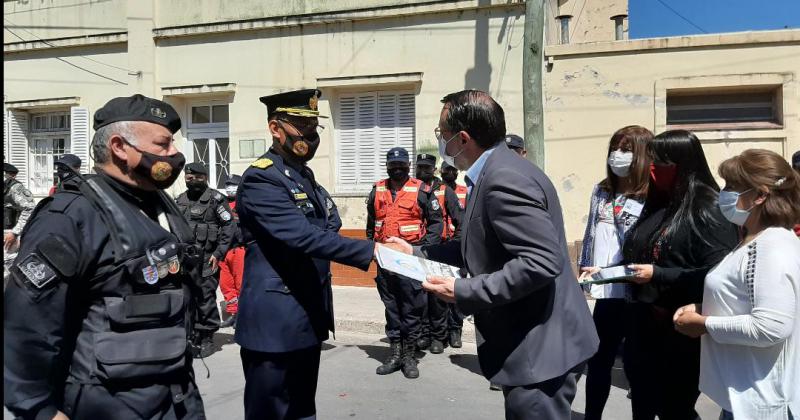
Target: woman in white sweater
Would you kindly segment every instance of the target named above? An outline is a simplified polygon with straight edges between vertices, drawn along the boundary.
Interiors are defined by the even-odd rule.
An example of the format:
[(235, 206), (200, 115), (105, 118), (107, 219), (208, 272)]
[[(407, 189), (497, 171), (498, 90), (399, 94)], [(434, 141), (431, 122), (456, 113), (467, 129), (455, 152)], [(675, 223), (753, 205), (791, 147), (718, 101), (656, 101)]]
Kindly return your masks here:
[(674, 321), (677, 330), (692, 337), (702, 336), (700, 389), (723, 408), (720, 420), (791, 419), (800, 412), (800, 284), (800, 242), (791, 229), (800, 219), (800, 177), (779, 154), (761, 149), (751, 149), (722, 163), (718, 171), (727, 184), (720, 194), (719, 207), (729, 221), (742, 227), (742, 242), (706, 275), (702, 304), (686, 305), (675, 312)]

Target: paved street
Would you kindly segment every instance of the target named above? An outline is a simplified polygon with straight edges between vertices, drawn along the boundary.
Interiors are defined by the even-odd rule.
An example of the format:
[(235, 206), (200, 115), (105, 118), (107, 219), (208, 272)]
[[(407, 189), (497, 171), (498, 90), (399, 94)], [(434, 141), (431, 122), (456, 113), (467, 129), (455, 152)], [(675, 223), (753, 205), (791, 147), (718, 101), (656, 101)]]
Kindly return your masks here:
[[(476, 419), (501, 419), (503, 415), (502, 393), (488, 390), (488, 384), (479, 373), (475, 345), (467, 342), (462, 349), (448, 349), (441, 355), (425, 354), (420, 363), (421, 377), (415, 380), (405, 379), (400, 372), (387, 376), (378, 376), (373, 372), (387, 352), (388, 345), (380, 341), (381, 335), (341, 333), (324, 347), (317, 400), (319, 419), (372, 419), (447, 418), (463, 420)], [(242, 399), (243, 383), (237, 345), (225, 343), (222, 350), (208, 359), (207, 363), (212, 372), (212, 378), (205, 379), (205, 369), (201, 363), (196, 364), (196, 371), (209, 419), (238, 419), (243, 417)], [(614, 387), (604, 417), (610, 420), (630, 420), (629, 402), (625, 390)], [(717, 419), (719, 408), (702, 396), (697, 408), (703, 419)], [(574, 406), (573, 419), (582, 419), (584, 403), (583, 384), (581, 380)], [(231, 338), (232, 331), (228, 330), (218, 336), (220, 343)], [(623, 386), (621, 378), (617, 369), (615, 379)]]
[[(378, 376), (373, 372), (387, 353), (388, 346), (379, 335), (354, 333), (341, 333), (323, 347), (321, 371), (317, 396), (318, 412), (320, 420), (365, 419), (399, 419), (420, 418), (472, 420), (503, 419), (502, 393), (488, 390), (488, 384), (479, 373), (475, 344), (466, 343), (462, 349), (446, 349), (442, 355), (425, 354), (420, 361), (421, 377), (415, 380), (405, 379), (400, 372), (387, 376)], [(212, 376), (206, 379), (206, 369), (198, 359), (195, 369), (209, 419), (235, 420), (243, 418), (242, 398), (244, 385), (239, 356), (239, 347), (232, 342), (233, 329), (224, 329), (215, 339), (222, 349), (206, 360)], [(604, 418), (611, 420), (630, 420), (629, 402), (624, 389), (613, 387)], [(697, 407), (702, 419), (717, 419), (719, 410), (713, 403), (702, 395)], [(582, 419), (584, 403), (584, 381), (580, 381), (578, 394), (573, 405), (573, 419)], [(615, 369), (615, 381), (621, 386), (625, 386), (619, 370)], [(11, 420), (10, 414), (6, 411), (3, 419)]]

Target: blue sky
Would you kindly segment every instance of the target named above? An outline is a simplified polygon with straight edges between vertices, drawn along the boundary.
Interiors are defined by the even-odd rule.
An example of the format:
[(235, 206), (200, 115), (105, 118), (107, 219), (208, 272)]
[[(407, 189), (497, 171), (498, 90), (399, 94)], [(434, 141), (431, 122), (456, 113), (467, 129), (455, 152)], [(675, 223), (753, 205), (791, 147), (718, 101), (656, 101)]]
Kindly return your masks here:
[[(758, 30), (782, 29), (786, 26), (796, 29), (800, 28), (800, 0), (629, 0), (629, 38), (643, 38), (698, 34), (702, 34), (704, 30), (709, 33), (732, 32)], [(694, 25), (679, 17), (676, 12), (691, 21)], [(670, 11), (663, 3), (676, 11)]]

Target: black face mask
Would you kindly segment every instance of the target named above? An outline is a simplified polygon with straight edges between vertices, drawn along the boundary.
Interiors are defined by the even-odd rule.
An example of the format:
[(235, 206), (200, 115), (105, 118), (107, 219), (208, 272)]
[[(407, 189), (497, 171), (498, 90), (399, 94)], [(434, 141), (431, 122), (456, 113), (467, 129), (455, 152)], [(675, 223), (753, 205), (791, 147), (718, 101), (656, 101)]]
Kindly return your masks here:
[(208, 186), (207, 181), (193, 180), (191, 181), (186, 181), (187, 189), (190, 191), (194, 193), (200, 193), (206, 190)]
[(165, 156), (161, 156), (142, 151), (129, 143), (128, 144), (133, 148), (140, 152), (142, 156), (140, 161), (133, 171), (139, 175), (147, 179), (158, 189), (165, 189), (170, 187), (175, 181), (180, 174), (185, 164), (185, 158), (183, 154), (179, 152), (173, 155)]
[(418, 166), (415, 172), (416, 172), (416, 177), (424, 182), (428, 183), (429, 182), (433, 179), (434, 175), (434, 170), (432, 169), (425, 168), (421, 168)]
[(397, 182), (405, 181), (408, 176), (408, 168), (393, 168), (391, 169), (387, 169), (387, 173), (390, 179)]
[(442, 172), (442, 177), (443, 181), (449, 184), (455, 182), (457, 178), (457, 174), (450, 172)]
[(282, 146), (283, 149), (289, 153), (295, 156), (302, 162), (307, 162), (313, 158), (320, 144), (320, 138), (318, 133), (314, 132), (306, 135), (296, 136), (290, 135), (284, 126), (282, 122), (278, 121), (285, 133), (286, 139)]

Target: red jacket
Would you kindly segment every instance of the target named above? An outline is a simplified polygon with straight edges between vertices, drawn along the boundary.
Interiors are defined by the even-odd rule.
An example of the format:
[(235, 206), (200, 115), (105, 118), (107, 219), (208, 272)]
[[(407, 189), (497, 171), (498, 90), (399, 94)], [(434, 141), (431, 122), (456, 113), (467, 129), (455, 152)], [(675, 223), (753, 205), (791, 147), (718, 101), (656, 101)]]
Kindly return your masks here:
[[(438, 190), (434, 193), (441, 206), (444, 224), (444, 228), (442, 234), (442, 239), (447, 240), (451, 238), (455, 235), (455, 227), (452, 222), (452, 220), (448, 215), (446, 205), (446, 193), (447, 185), (443, 183), (440, 185)], [(456, 184), (455, 192), (462, 210), (466, 207), (467, 187), (459, 184)]]
[[(225, 301), (229, 302), (226, 307), (227, 312), (231, 314), (237, 313), (238, 309), (238, 298), (242, 285), (244, 266), (245, 250), (243, 246), (238, 246), (229, 249), (224, 259), (219, 262), (220, 278), (220, 290), (224, 297)], [(235, 202), (231, 202), (230, 205), (235, 217)]]

